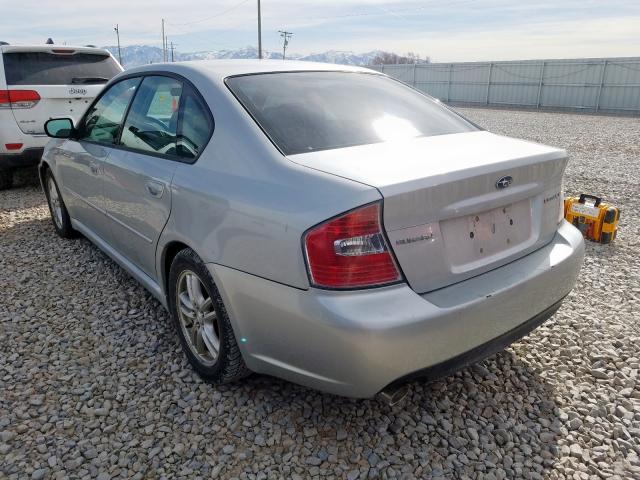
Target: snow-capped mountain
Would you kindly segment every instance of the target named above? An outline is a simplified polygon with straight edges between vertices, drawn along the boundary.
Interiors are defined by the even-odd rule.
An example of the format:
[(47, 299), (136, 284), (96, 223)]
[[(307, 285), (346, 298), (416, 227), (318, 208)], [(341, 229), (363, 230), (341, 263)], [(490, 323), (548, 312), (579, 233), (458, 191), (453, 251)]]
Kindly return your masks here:
[[(381, 51), (377, 50), (360, 54), (352, 52), (331, 50), (326, 52), (303, 55), (292, 53), (287, 55), (288, 59), (352, 65), (369, 65)], [(248, 59), (257, 58), (257, 49), (251, 46), (237, 49), (229, 49), (183, 53), (174, 51), (174, 61), (222, 59)], [(162, 61), (162, 49), (158, 47), (143, 45), (121, 47), (122, 61), (125, 68), (152, 63), (158, 63)], [(271, 59), (282, 59), (282, 52), (263, 51), (263, 57)], [(106, 48), (117, 58), (117, 47), (107, 46)]]

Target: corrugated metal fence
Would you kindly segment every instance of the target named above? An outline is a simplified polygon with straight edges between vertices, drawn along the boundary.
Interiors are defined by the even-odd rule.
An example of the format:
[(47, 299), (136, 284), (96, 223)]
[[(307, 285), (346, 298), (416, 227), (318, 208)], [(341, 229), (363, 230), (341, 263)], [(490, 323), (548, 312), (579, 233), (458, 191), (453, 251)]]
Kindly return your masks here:
[(615, 58), (543, 60), (449, 63), (440, 63), (409, 65), (386, 65), (369, 67), (383, 72), (415, 87), (447, 103), (462, 103), (527, 107), (532, 108), (565, 109), (593, 112), (628, 113), (640, 114), (640, 57), (621, 57)]

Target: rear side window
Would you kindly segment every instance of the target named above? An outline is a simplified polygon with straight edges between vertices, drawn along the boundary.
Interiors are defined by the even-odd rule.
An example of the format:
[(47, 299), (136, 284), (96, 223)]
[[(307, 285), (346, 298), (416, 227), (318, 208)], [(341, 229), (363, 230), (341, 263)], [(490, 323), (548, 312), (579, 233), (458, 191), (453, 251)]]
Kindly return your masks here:
[(177, 153), (180, 157), (188, 159), (196, 158), (206, 145), (211, 135), (213, 128), (212, 123), (205, 107), (197, 96), (191, 92), (185, 96), (182, 116), (182, 120), (179, 125), (180, 129), (177, 144)]
[(473, 125), (430, 98), (397, 81), (381, 75), (343, 72), (288, 72), (231, 77), (226, 80), (227, 85), (280, 150), (286, 155), (420, 137), (457, 133), (477, 130)]
[(105, 144), (112, 145), (117, 137), (122, 123), (125, 112), (141, 80), (139, 77), (123, 80), (111, 86), (107, 92), (95, 103), (87, 113), (81, 131), (79, 139)]
[(150, 76), (145, 78), (127, 116), (122, 132), (121, 141), (122, 145), (132, 149), (159, 154), (176, 155), (179, 109), (181, 99), (183, 91), (183, 83), (175, 78), (156, 76)]
[(108, 55), (82, 53), (72, 54), (55, 54), (44, 52), (6, 52), (3, 56), (7, 85), (53, 85), (92, 84), (105, 83), (121, 71), (116, 61)]

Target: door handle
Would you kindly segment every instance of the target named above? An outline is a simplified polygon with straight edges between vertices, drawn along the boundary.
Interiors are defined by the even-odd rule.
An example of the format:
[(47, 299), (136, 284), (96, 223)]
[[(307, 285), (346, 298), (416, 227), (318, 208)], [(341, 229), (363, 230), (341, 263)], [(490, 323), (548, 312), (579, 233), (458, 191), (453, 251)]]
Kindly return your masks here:
[(90, 169), (92, 173), (96, 175), (99, 174), (99, 166), (98, 164), (94, 162), (90, 162)]
[(146, 184), (146, 188), (149, 194), (154, 197), (159, 198), (161, 198), (163, 194), (165, 186), (163, 183), (155, 181), (148, 181)]

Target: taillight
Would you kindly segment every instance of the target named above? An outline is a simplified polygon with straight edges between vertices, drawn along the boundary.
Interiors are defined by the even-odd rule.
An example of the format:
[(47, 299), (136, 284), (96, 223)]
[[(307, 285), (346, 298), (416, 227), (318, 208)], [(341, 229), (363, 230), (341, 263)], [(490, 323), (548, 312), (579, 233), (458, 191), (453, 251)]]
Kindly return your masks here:
[(9, 91), (7, 90), (0, 90), (0, 108), (10, 108), (11, 106), (9, 98)]
[(401, 275), (388, 246), (382, 230), (380, 203), (374, 203), (354, 210), (310, 229), (304, 236), (304, 245), (311, 282), (314, 286), (325, 288), (345, 289), (378, 286), (401, 281)]
[(31, 108), (35, 106), (41, 98), (37, 91), (31, 90), (0, 90), (0, 108), (9, 109), (7, 108), (20, 109)]

